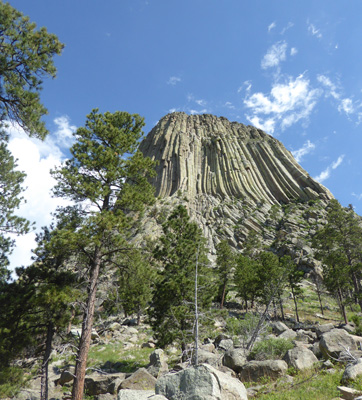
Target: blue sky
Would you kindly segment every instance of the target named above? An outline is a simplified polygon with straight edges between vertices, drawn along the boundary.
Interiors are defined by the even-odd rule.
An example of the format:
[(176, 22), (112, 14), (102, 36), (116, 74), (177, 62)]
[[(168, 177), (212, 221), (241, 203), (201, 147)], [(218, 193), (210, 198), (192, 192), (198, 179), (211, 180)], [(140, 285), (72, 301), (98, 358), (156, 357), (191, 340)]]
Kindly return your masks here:
[[(362, 135), (362, 2), (358, 0), (341, 1), (333, 0), (253, 0), (147, 0), (9, 0), (11, 5), (30, 17), (39, 26), (46, 26), (49, 32), (55, 33), (66, 46), (62, 55), (55, 59), (59, 74), (55, 80), (45, 80), (41, 99), (50, 112), (45, 119), (51, 134), (44, 143), (26, 138), (17, 126), (12, 127), (11, 149), (19, 161), (19, 167), (28, 172), (26, 196), (29, 202), (19, 211), (35, 223), (38, 229), (51, 221), (50, 213), (60, 200), (50, 198), (49, 192), (53, 183), (48, 174), (48, 169), (64, 160), (72, 141), (71, 132), (83, 125), (87, 114), (96, 106), (101, 112), (121, 110), (142, 115), (146, 120), (145, 133), (149, 132), (161, 117), (172, 111), (184, 111), (188, 113), (210, 113), (243, 123), (258, 126), (281, 141), (308, 173), (327, 187), (344, 206), (352, 203), (358, 213), (362, 214)], [(26, 253), (28, 258), (34, 234), (20, 239), (12, 261), (14, 266), (24, 262)]]

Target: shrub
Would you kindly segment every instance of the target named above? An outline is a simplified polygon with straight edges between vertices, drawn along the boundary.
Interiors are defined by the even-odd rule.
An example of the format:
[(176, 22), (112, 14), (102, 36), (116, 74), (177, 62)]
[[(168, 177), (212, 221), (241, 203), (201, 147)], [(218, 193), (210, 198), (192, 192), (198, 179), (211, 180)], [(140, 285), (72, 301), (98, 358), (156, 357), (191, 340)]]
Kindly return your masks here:
[[(248, 343), (254, 332), (257, 327), (260, 317), (260, 315), (246, 314), (244, 319), (236, 318), (231, 318), (227, 319), (226, 330), (230, 335), (234, 337), (234, 342), (240, 342), (240, 344), (245, 345)], [(261, 328), (259, 336), (264, 336), (269, 333), (270, 329), (266, 324), (263, 324), (262, 328)]]
[(257, 361), (266, 360), (273, 360), (282, 359), (286, 352), (294, 347), (294, 346), (291, 340), (274, 338), (268, 338), (270, 339), (265, 339), (255, 344), (254, 349), (250, 352), (249, 357), (252, 360), (259, 360)]

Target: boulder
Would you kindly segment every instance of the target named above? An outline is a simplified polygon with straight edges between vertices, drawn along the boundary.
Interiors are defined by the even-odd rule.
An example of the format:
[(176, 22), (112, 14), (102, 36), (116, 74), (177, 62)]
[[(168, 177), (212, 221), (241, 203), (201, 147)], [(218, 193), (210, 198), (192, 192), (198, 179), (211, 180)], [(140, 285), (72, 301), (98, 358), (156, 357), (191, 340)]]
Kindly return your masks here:
[(326, 324), (320, 325), (316, 327), (316, 333), (318, 338), (320, 338), (322, 335), (323, 334), (332, 330), (333, 328), (334, 330), (334, 325), (331, 323)]
[(222, 362), (224, 366), (230, 368), (236, 372), (241, 372), (242, 368), (247, 362), (247, 356), (244, 349), (240, 348), (236, 348), (238, 349), (233, 349), (228, 351), (224, 354)]
[(289, 329), (283, 322), (279, 321), (275, 321), (270, 324), (271, 327), (273, 332), (278, 335), (279, 335), (285, 331)]
[[(151, 398), (155, 393), (154, 391), (150, 390), (137, 390), (123, 389), (118, 392), (117, 400), (147, 400)], [(163, 400), (161, 399), (157, 399), (157, 398), (153, 400)]]
[(357, 348), (355, 342), (351, 336), (343, 329), (332, 329), (332, 330), (322, 334), (320, 338), (319, 346), (321, 351), (324, 356), (328, 357), (330, 356), (338, 359), (341, 353), (347, 349), (352, 350), (356, 350)]
[(295, 348), (288, 350), (286, 354), (283, 359), (286, 361), (289, 367), (293, 367), (297, 370), (310, 369), (318, 360), (312, 351), (304, 347), (295, 347)]
[[(222, 355), (215, 353), (210, 352), (202, 349), (198, 349), (198, 364), (208, 364), (216, 368), (217, 368), (221, 365), (222, 361)], [(192, 359), (194, 363), (195, 358), (195, 354), (194, 353)]]
[(358, 377), (362, 376), (362, 360), (360, 357), (355, 363), (347, 365), (343, 374), (341, 381), (342, 383), (346, 383), (355, 381)]
[(122, 382), (120, 386), (121, 389), (144, 390), (154, 390), (156, 382), (156, 379), (144, 368), (140, 368), (129, 377)]
[(157, 378), (163, 374), (168, 372), (168, 369), (167, 358), (163, 350), (161, 349), (156, 349), (151, 353), (149, 358), (150, 362), (147, 368), (147, 370), (150, 374), (156, 378)]
[(182, 399), (185, 400), (247, 400), (247, 392), (242, 382), (232, 377), (217, 370), (211, 366), (206, 364), (202, 364), (187, 369), (174, 374), (167, 374), (163, 376), (157, 381), (156, 388), (156, 394), (161, 394), (170, 400)]
[(267, 377), (272, 379), (276, 379), (282, 376), (286, 373), (288, 366), (286, 362), (282, 360), (267, 360), (265, 361), (251, 361), (244, 365), (242, 370), (239, 376), (241, 381), (252, 382), (257, 382), (260, 378)]
[(66, 369), (62, 371), (60, 376), (55, 382), (56, 385), (59, 385), (58, 384), (62, 386), (69, 382), (71, 382), (74, 378), (74, 368), (69, 369)]
[(297, 333), (293, 330), (292, 329), (288, 329), (286, 330), (277, 337), (279, 338), (288, 339), (292, 340), (296, 338), (297, 337)]
[(125, 377), (124, 372), (119, 374), (115, 374), (97, 375), (86, 376), (84, 385), (85, 391), (88, 395), (92, 396), (109, 393), (112, 394), (116, 394), (121, 384)]
[(233, 348), (233, 343), (232, 339), (222, 339), (218, 344), (217, 348), (224, 351), (227, 351)]
[(362, 392), (358, 390), (351, 388), (343, 386), (338, 386), (337, 388), (341, 393), (341, 397), (345, 400), (353, 400), (357, 398), (358, 396), (362, 394)]

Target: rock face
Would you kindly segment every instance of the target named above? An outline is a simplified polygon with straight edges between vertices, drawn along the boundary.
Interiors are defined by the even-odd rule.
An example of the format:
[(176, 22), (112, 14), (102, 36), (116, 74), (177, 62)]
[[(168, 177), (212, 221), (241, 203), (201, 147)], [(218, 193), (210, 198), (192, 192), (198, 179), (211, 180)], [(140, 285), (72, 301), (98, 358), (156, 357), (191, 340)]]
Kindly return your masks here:
[[(278, 140), (258, 129), (211, 115), (188, 115), (184, 113), (171, 113), (162, 118), (141, 143), (140, 148), (144, 155), (158, 162), (156, 169), (157, 174), (153, 181), (158, 199), (154, 208), (143, 224), (147, 235), (157, 236), (160, 232), (160, 225), (169, 211), (176, 205), (183, 203), (194, 220), (199, 224), (208, 240), (211, 254), (215, 252), (215, 245), (222, 239), (227, 239), (234, 248), (242, 248), (242, 243), (251, 231), (261, 234), (264, 244), (272, 243), (276, 237), (275, 230), (279, 230), (278, 237), (288, 236), (291, 247), (295, 247), (296, 251), (289, 251), (293, 256), (297, 252), (307, 269), (314, 269), (312, 252), (307, 235), (314, 232), (317, 225), (322, 223), (326, 205), (333, 196), (326, 188), (314, 180), (309, 175), (295, 160), (291, 154)], [(319, 209), (316, 205), (310, 203), (319, 203)]]
[(172, 400), (182, 399), (187, 400), (247, 400), (247, 393), (243, 384), (239, 380), (219, 371), (205, 363), (196, 367), (192, 367), (174, 374), (169, 374), (165, 375), (158, 380), (156, 386), (156, 394), (163, 394), (167, 399)]
[(256, 202), (263, 200), (268, 203), (289, 202), (292, 198), (306, 200), (320, 198), (333, 198), (329, 191), (311, 178), (297, 163), (292, 156), (279, 141), (258, 129), (211, 115), (187, 115), (183, 113), (173, 113), (164, 117), (141, 144), (140, 150), (146, 155), (160, 162), (157, 168), (157, 176), (155, 180), (156, 196), (164, 197), (171, 196), (180, 190), (191, 197), (207, 194), (215, 196), (240, 198), (246, 196)]

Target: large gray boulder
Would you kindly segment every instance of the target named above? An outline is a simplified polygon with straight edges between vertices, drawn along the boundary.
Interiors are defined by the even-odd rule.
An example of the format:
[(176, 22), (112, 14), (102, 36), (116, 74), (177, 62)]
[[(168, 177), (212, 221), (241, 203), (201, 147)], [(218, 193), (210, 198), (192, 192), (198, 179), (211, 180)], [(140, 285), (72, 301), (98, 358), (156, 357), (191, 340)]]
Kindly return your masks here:
[[(154, 397), (155, 393), (154, 391), (150, 390), (137, 390), (123, 389), (125, 390), (120, 390), (118, 393), (117, 400), (147, 400), (151, 399), (156, 400), (163, 400), (162, 398), (158, 399)], [(163, 399), (167, 400), (166, 398)]]
[(116, 394), (122, 382), (125, 378), (124, 372), (119, 374), (95, 375), (86, 376), (85, 381), (84, 387), (87, 394), (92, 396), (109, 393), (112, 394)]
[(156, 388), (156, 394), (162, 394), (169, 400), (176, 400), (181, 398), (184, 400), (247, 400), (247, 393), (243, 383), (239, 380), (217, 370), (211, 366), (206, 364), (202, 364), (187, 369), (174, 374), (167, 374), (163, 376), (157, 381)]
[(284, 361), (286, 361), (289, 367), (293, 367), (297, 370), (310, 369), (313, 365), (319, 361), (312, 351), (304, 347), (295, 347), (295, 348), (288, 350), (284, 357)]
[(286, 373), (288, 366), (286, 362), (282, 360), (267, 360), (265, 361), (251, 361), (244, 365), (242, 370), (239, 376), (241, 381), (252, 382), (257, 382), (261, 378), (267, 377), (271, 379), (276, 379), (282, 376)]
[(150, 355), (150, 362), (147, 368), (147, 370), (150, 374), (156, 378), (168, 372), (168, 369), (167, 358), (163, 350), (161, 349), (155, 349)]
[(278, 335), (279, 335), (285, 331), (289, 329), (283, 322), (279, 321), (275, 321), (270, 324), (271, 327), (273, 332)]
[(348, 349), (351, 351), (356, 350), (357, 348), (356, 344), (352, 337), (343, 329), (332, 329), (332, 330), (322, 334), (320, 338), (319, 346), (321, 351), (324, 356), (328, 357), (330, 356), (334, 358), (338, 358), (342, 352)]
[(316, 327), (316, 333), (318, 338), (320, 338), (323, 334), (328, 332), (334, 329), (334, 325), (332, 323), (328, 323), (326, 324), (320, 325)]
[(224, 366), (230, 368), (236, 372), (240, 372), (241, 371), (243, 366), (247, 363), (247, 356), (244, 349), (240, 348), (236, 348), (238, 349), (233, 349), (228, 351), (224, 354), (222, 362)]
[(357, 378), (362, 376), (362, 358), (359, 358), (355, 363), (347, 365), (344, 372), (342, 377), (341, 382), (344, 383), (354, 382)]
[(120, 386), (121, 389), (142, 390), (153, 390), (155, 389), (156, 379), (144, 368), (140, 368), (129, 377), (122, 382)]

